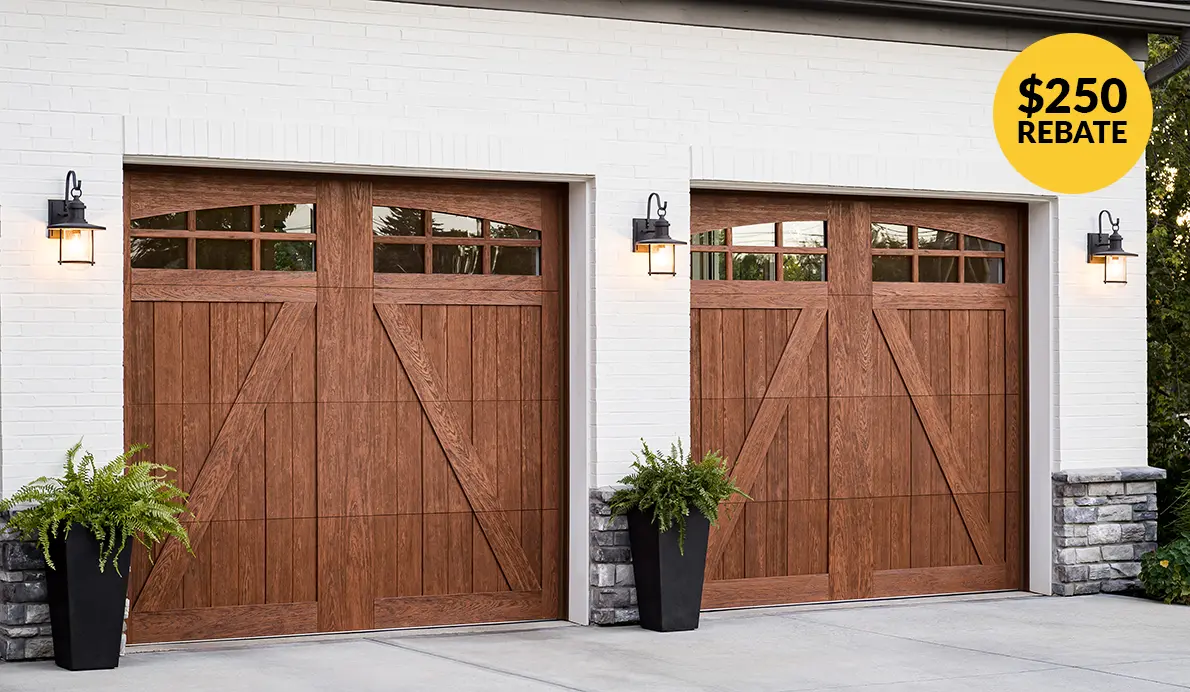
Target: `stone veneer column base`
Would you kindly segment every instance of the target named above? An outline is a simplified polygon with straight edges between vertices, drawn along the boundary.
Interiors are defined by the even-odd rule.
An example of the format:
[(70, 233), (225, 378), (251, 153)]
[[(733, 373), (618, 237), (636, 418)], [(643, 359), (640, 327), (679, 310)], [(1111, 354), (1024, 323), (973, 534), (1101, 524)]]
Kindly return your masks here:
[(1054, 545), (1052, 588), (1055, 595), (1065, 596), (1124, 591), (1139, 587), (1140, 560), (1142, 555), (1155, 549), (1157, 536), (1157, 481), (1165, 477), (1165, 470), (1151, 467), (1076, 470), (1053, 473)]
[(11, 661), (41, 659), (54, 656), (49, 622), (50, 618), (45, 575), (46, 566), (40, 551), (34, 544), (18, 541), (14, 532), (6, 527), (7, 515), (0, 515), (0, 661)]
[(590, 607), (592, 624), (605, 625), (637, 623), (639, 617), (629, 541), (627, 519), (623, 516), (613, 516), (609, 504), (616, 487), (594, 488), (590, 494)]

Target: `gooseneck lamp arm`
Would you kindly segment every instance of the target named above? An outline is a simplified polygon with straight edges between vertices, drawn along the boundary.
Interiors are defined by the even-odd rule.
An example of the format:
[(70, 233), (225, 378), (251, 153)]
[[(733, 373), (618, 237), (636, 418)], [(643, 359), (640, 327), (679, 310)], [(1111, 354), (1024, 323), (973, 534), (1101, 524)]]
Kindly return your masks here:
[(646, 221), (652, 222), (652, 210), (653, 198), (657, 199), (658, 217), (664, 217), (666, 213), (667, 203), (663, 203), (658, 193), (653, 191), (650, 195), (647, 201)]
[(67, 174), (65, 182), (65, 189), (63, 201), (68, 203), (72, 199), (77, 199), (81, 198), (81, 181), (79, 181), (75, 171), (71, 170)]
[(1100, 213), (1098, 222), (1099, 224), (1099, 231), (1100, 235), (1103, 235), (1103, 216), (1107, 214), (1108, 222), (1112, 229), (1113, 234), (1118, 234), (1120, 221), (1117, 219), (1113, 219), (1109, 210), (1104, 209)]

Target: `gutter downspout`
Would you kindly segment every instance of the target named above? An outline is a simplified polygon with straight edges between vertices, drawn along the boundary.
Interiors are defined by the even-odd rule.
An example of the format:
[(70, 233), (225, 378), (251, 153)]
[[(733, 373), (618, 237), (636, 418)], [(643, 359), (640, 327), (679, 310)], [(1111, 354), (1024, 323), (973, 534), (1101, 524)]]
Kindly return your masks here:
[(1190, 65), (1190, 27), (1183, 29), (1180, 38), (1180, 42), (1173, 55), (1150, 67), (1145, 72), (1146, 80), (1151, 88), (1157, 87), (1183, 70)]

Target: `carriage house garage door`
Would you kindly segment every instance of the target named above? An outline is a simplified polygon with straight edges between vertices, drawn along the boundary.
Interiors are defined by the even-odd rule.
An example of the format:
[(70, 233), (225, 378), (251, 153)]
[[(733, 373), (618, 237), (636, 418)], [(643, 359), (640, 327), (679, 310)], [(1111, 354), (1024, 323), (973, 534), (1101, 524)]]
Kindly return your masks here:
[(692, 201), (692, 418), (695, 449), (723, 449), (751, 500), (735, 504), (711, 537), (704, 608), (1019, 588), (1022, 584), (1021, 329), (1022, 217), (1016, 206), (695, 192)]
[(152, 444), (148, 457), (175, 468), (182, 487), (191, 493), (193, 557), (176, 542), (165, 543), (152, 564), (139, 552), (131, 573), (129, 641), (144, 642), (550, 618), (559, 615), (561, 450), (560, 285), (563, 197), (555, 186), (132, 169), (126, 172), (127, 279), (126, 350), (127, 440)]

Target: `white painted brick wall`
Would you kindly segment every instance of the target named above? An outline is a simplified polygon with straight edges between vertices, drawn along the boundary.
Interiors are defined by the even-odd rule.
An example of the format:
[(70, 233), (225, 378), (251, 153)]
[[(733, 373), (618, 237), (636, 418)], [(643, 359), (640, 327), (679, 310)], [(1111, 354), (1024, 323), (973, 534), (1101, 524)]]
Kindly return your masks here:
[[(772, 185), (916, 190), (971, 195), (1045, 195), (1012, 172), (997, 148), (990, 122), (992, 93), (1012, 54), (996, 51), (353, 0), (3, 0), (0, 10), (0, 490), (6, 492), (55, 467), (61, 451), (82, 434), (96, 452), (113, 453), (121, 444), (121, 168), (124, 155), (243, 159), (293, 165), (312, 163), (583, 177), (594, 181), (593, 373), (592, 482), (608, 484), (623, 474), (641, 435), (660, 442), (688, 429), (688, 276), (669, 279), (644, 277), (644, 258), (629, 253), (630, 218), (641, 215), (649, 191), (668, 198), (675, 235), (686, 236), (690, 180)], [(1143, 252), (1144, 178), (1140, 165), (1120, 183), (1095, 195), (1058, 198), (1057, 338), (1055, 465), (1070, 467), (1145, 463), (1144, 258), (1132, 261), (1128, 286), (1106, 286), (1084, 259), (1085, 235), (1104, 206), (1123, 218), (1130, 249)], [(90, 218), (111, 228), (98, 238), (98, 264), (92, 268), (59, 268), (53, 243), (44, 238), (45, 199), (61, 194), (62, 176), (73, 167), (84, 181)], [(669, 365), (639, 365), (644, 350), (670, 358)]]

